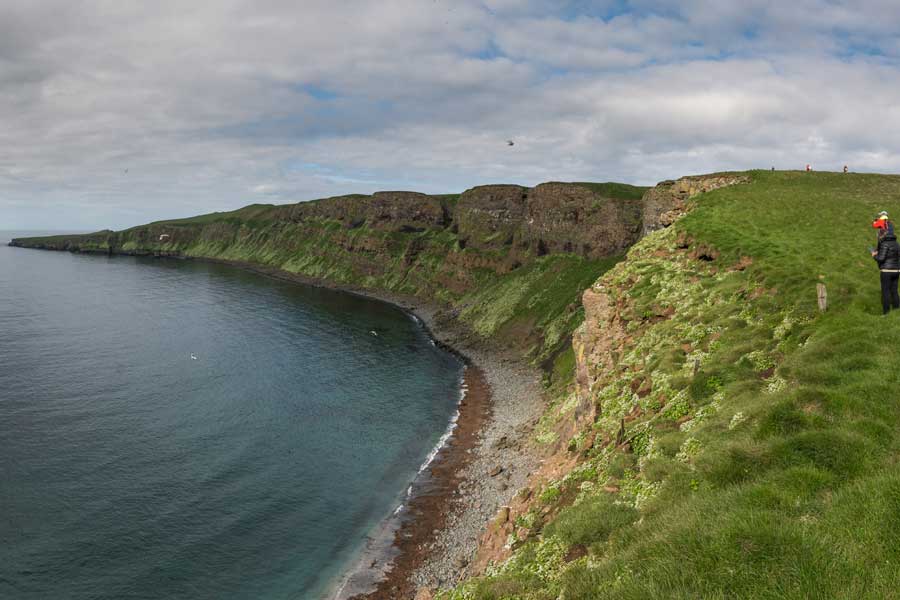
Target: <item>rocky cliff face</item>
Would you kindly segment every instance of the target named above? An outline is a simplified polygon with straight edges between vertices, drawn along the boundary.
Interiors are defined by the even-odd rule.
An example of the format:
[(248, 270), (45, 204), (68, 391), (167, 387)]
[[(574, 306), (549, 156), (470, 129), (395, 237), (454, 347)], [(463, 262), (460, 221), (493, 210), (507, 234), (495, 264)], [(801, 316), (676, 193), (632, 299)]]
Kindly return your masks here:
[[(491, 565), (501, 565), (526, 543), (540, 541), (542, 527), (556, 518), (560, 509), (581, 494), (599, 487), (595, 481), (582, 485), (582, 478), (606, 469), (616, 452), (633, 457), (650, 444), (643, 437), (642, 423), (668, 404), (673, 412), (681, 401), (668, 373), (653, 373), (645, 364), (666, 350), (688, 354), (687, 367), (699, 368), (705, 355), (699, 338), (710, 333), (698, 322), (698, 313), (705, 309), (704, 285), (716, 271), (716, 265), (699, 257), (709, 249), (692, 248), (671, 229), (662, 232), (690, 207), (689, 200), (699, 193), (750, 181), (746, 176), (715, 175), (664, 182), (644, 194), (646, 226), (658, 232), (630, 249), (627, 258), (586, 289), (580, 298), (585, 318), (571, 335), (575, 366), (574, 383), (558, 401), (550, 405), (537, 426), (535, 439), (544, 449), (540, 466), (531, 476), (527, 486), (487, 525), (470, 572), (483, 575)], [(619, 476), (610, 478), (597, 490), (626, 502), (638, 503), (655, 491), (654, 487)], [(737, 271), (745, 266), (743, 262), (729, 267)]]
[(209, 258), (256, 264), (341, 285), (392, 292), (445, 303), (461, 313), (481, 336), (508, 339), (539, 361), (554, 356), (578, 319), (577, 298), (584, 286), (607, 268), (640, 235), (640, 197), (645, 189), (617, 184), (577, 184), (551, 183), (531, 189), (510, 184), (475, 187), (461, 195), (434, 196), (412, 192), (380, 192), (370, 196), (343, 196), (283, 206), (253, 205), (235, 211), (153, 223), (118, 232), (103, 231), (92, 234), (13, 240), (12, 245), (81, 252)]
[(524, 241), (539, 252), (567, 252), (596, 257), (620, 254), (639, 239), (641, 228), (641, 199), (606, 199), (585, 186), (555, 183), (546, 183), (536, 187), (529, 193), (524, 226)]
[[(631, 341), (622, 314), (625, 309), (625, 300), (614, 289), (611, 294), (602, 279), (586, 290), (581, 298), (585, 313), (585, 320), (573, 335), (573, 345), (576, 361), (576, 391), (582, 399), (590, 398), (598, 380), (614, 370), (623, 347)], [(668, 227), (689, 209), (689, 201), (699, 194), (734, 185), (750, 183), (749, 175), (714, 174), (712, 175), (684, 177), (675, 181), (664, 181), (647, 191), (643, 199), (643, 235)], [(662, 311), (653, 318), (664, 319), (672, 315), (667, 311)]]
[(576, 392), (581, 399), (590, 399), (595, 383), (599, 377), (615, 368), (617, 355), (628, 338), (621, 315), (622, 303), (607, 293), (602, 283), (598, 282), (583, 293), (582, 302), (586, 317), (584, 322), (573, 335), (573, 348), (575, 353), (576, 369), (575, 380)]
[(454, 213), (458, 234), (463, 242), (477, 248), (486, 249), (508, 247), (513, 248), (522, 246), (522, 232), (529, 189), (513, 185), (489, 185), (474, 188), (463, 193)]
[(668, 226), (681, 214), (685, 211), (689, 199), (701, 193), (736, 184), (749, 183), (750, 179), (748, 175), (720, 174), (700, 176), (691, 176), (672, 181), (664, 181), (648, 191), (643, 198), (642, 215), (642, 235), (646, 235), (651, 232)]
[(413, 192), (377, 192), (371, 196), (343, 196), (292, 205), (281, 211), (282, 215), (295, 222), (302, 222), (320, 219), (337, 221), (349, 228), (355, 228), (365, 224), (370, 227), (388, 231), (412, 232), (446, 228), (451, 222), (451, 207), (447, 197), (429, 195)]
[(516, 254), (529, 253), (540, 256), (551, 253), (574, 253), (585, 257), (598, 258), (619, 254), (635, 242), (640, 234), (641, 202), (636, 197), (628, 198), (606, 197), (584, 185), (561, 183), (544, 183), (532, 189), (515, 186), (483, 186), (472, 189), (463, 194), (454, 213), (460, 238), (476, 247), (484, 249), (505, 249)]

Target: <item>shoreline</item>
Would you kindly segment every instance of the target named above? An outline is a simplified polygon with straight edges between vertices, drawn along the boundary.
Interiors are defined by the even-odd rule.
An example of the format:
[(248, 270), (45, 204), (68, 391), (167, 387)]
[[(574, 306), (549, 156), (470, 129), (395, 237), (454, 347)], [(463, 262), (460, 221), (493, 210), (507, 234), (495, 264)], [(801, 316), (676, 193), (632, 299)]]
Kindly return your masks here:
[(469, 366), (464, 377), (466, 392), (460, 403), (458, 420), (449, 437), (438, 449), (434, 457), (425, 469), (417, 474), (402, 505), (380, 527), (379, 535), (374, 536), (349, 572), (345, 574), (341, 587), (334, 596), (334, 600), (379, 600), (414, 597), (417, 589), (412, 576), (426, 561), (425, 545), (431, 542), (435, 531), (443, 529), (446, 524), (446, 503), (458, 485), (462, 467), (473, 459), (470, 452), (489, 413), (490, 392), (487, 388), (483, 373), (476, 367)]
[(502, 506), (508, 506), (515, 493), (527, 483), (528, 476), (539, 464), (537, 452), (527, 447), (527, 437), (544, 408), (540, 373), (512, 350), (503, 349), (472, 333), (447, 306), (406, 295), (336, 283), (250, 262), (215, 258), (145, 255), (149, 257), (202, 261), (227, 265), (283, 281), (344, 292), (391, 304), (413, 317), (438, 347), (458, 357), (465, 366), (455, 424), (451, 421), (443, 444), (435, 447), (433, 458), (417, 473), (397, 510), (385, 518), (368, 536), (368, 541), (346, 572), (336, 579), (328, 598), (335, 600), (391, 600), (399, 598), (429, 598), (436, 588), (449, 587), (467, 576), (483, 532)]
[[(394, 513), (384, 520), (349, 571), (336, 581), (338, 588), (330, 600), (394, 600), (400, 598), (430, 598), (434, 590), (451, 586), (470, 575), (469, 566), (475, 558), (481, 536), (503, 506), (509, 506), (515, 494), (527, 485), (529, 476), (540, 464), (537, 450), (528, 446), (528, 436), (545, 408), (540, 371), (524, 362), (516, 351), (502, 349), (473, 334), (447, 307), (411, 296), (341, 284), (243, 261), (199, 259), (233, 266), (281, 280), (351, 293), (393, 305), (412, 316), (439, 347), (459, 357), (467, 367), (463, 385), (469, 388), (458, 409), (457, 425), (428, 467), (415, 476), (410, 493), (399, 510), (403, 513), (399, 521)], [(346, 590), (347, 582), (354, 579), (367, 582), (369, 589)], [(426, 480), (436, 485), (435, 491), (416, 501)], [(479, 381), (473, 386), (468, 378), (476, 373)], [(367, 547), (375, 545), (370, 555)], [(482, 410), (481, 416), (471, 414)]]
[[(390, 528), (397, 521), (392, 514), (380, 524), (367, 546), (375, 544), (381, 556), (369, 555), (366, 547), (349, 571), (335, 583), (340, 587), (353, 578), (370, 582), (368, 590), (352, 589), (352, 596), (338, 589), (330, 600), (391, 600), (417, 597), (429, 598), (435, 589), (452, 586), (468, 576), (483, 533), (502, 507), (509, 506), (515, 494), (527, 485), (529, 476), (540, 464), (537, 450), (528, 446), (528, 436), (545, 408), (540, 371), (524, 362), (516, 351), (500, 348), (475, 335), (444, 306), (405, 295), (341, 284), (243, 261), (200, 259), (237, 267), (276, 279), (351, 293), (390, 304), (411, 315), (439, 347), (459, 357), (466, 366), (468, 392), (459, 405), (457, 426), (427, 468), (418, 474), (401, 510), (405, 513), (398, 527)], [(436, 491), (417, 504), (418, 487), (435, 471), (439, 473)], [(473, 387), (467, 377), (477, 372), (480, 382)], [(480, 419), (470, 413), (479, 410), (485, 411)], [(407, 510), (404, 505), (415, 505), (415, 510)]]

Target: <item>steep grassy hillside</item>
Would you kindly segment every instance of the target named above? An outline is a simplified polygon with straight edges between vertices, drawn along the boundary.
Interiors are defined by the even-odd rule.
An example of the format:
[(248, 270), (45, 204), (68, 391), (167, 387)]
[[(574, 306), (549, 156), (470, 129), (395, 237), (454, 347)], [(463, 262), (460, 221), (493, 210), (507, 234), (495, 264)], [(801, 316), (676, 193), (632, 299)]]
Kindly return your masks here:
[[(870, 222), (879, 209), (900, 216), (900, 176), (783, 172), (752, 172), (752, 182), (696, 196), (694, 209), (668, 228), (648, 235), (584, 294), (586, 320), (575, 336), (578, 383), (543, 418), (536, 439), (551, 449), (544, 470), (492, 527), (481, 552), (486, 574), (442, 595), (451, 599), (726, 598), (897, 598), (900, 591), (900, 313), (881, 316), (877, 270), (866, 249), (875, 242)], [(821, 315), (816, 306), (816, 283), (826, 283), (830, 308)]]
[(403, 294), (445, 304), (479, 336), (519, 349), (558, 378), (572, 365), (569, 336), (584, 316), (579, 300), (582, 290), (616, 262), (639, 235), (642, 222), (640, 197), (647, 189), (621, 184), (573, 184), (551, 183), (531, 189), (518, 186), (483, 186), (459, 195), (430, 196), (409, 192), (382, 192), (369, 196), (347, 196), (285, 206), (251, 205), (238, 210), (157, 222), (119, 232), (103, 231), (94, 234), (13, 240), (13, 245), (84, 252), (210, 258), (271, 267), (336, 284)]

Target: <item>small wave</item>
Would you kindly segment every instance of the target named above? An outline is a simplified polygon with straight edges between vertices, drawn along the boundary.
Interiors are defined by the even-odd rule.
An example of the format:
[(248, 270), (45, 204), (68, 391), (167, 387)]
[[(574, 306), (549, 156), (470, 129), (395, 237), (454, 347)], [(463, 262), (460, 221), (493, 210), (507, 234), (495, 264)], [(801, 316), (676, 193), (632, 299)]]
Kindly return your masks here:
[(391, 515), (395, 517), (399, 515), (405, 508), (413, 494), (415, 483), (424, 472), (428, 469), (451, 438), (457, 427), (460, 414), (460, 405), (465, 398), (467, 393), (468, 387), (465, 382), (465, 375), (466, 367), (464, 367), (463, 372), (460, 378), (459, 389), (459, 397), (455, 411), (451, 418), (445, 431), (436, 444), (429, 453), (417, 471), (415, 476), (407, 489), (404, 499), (397, 507)]
[[(407, 489), (404, 498), (394, 510), (389, 518), (384, 521), (381, 527), (383, 532), (394, 532), (399, 525), (399, 518), (406, 509), (413, 495), (415, 484), (426, 470), (428, 469), (451, 438), (457, 427), (460, 414), (460, 407), (467, 394), (468, 389), (465, 378), (467, 367), (464, 366), (459, 381), (459, 395), (456, 408), (445, 431), (422, 463)], [(366, 558), (344, 574), (336, 588), (336, 592), (330, 597), (334, 600), (343, 600), (348, 597), (348, 588), (353, 586), (352, 579), (355, 574), (369, 570), (365, 565), (371, 557), (364, 548), (363, 554)], [(367, 550), (371, 550), (376, 539), (369, 537), (365, 546)], [(390, 540), (394, 539), (392, 533), (385, 539)], [(393, 542), (387, 540), (386, 544), (390, 546)]]
[(466, 368), (464, 367), (459, 386), (459, 397), (456, 408), (445, 431), (439, 439), (436, 445), (429, 453), (417, 472), (417, 476), (427, 469), (452, 436), (457, 426), (460, 415), (460, 406), (466, 395), (468, 387), (465, 383), (465, 374)]

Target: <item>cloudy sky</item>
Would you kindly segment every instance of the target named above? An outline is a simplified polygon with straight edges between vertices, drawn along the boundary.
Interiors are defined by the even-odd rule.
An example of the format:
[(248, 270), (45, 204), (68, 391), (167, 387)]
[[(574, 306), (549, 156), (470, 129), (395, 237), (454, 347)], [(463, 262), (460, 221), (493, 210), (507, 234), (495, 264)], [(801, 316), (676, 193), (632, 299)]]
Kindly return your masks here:
[(893, 0), (792, 0), (574, 1), (554, 0), (155, 0), (0, 0), (0, 229), (80, 229), (119, 228), (152, 220), (234, 208), (254, 202), (286, 203), (346, 193), (393, 189), (456, 193), (476, 184), (506, 182), (529, 185), (548, 180), (621, 181), (646, 184), (686, 174), (758, 167), (838, 169), (845, 163), (860, 171), (900, 172), (900, 11)]

